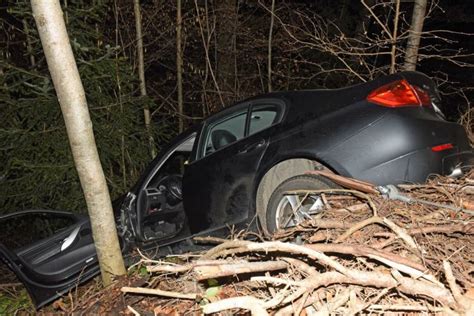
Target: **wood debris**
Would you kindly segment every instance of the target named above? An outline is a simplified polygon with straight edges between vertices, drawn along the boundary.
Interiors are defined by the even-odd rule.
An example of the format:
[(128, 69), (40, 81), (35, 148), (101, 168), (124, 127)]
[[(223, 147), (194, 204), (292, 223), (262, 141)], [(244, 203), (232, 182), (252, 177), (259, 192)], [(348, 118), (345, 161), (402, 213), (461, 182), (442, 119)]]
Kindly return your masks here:
[[(278, 232), (270, 238), (255, 238), (255, 234), (240, 233), (227, 239), (211, 238), (197, 238), (197, 243), (219, 244), (205, 252), (182, 255), (172, 262), (143, 260), (144, 265), (150, 274), (147, 288), (122, 287), (125, 304), (129, 314), (179, 315), (183, 314), (194, 315), (220, 313), (263, 315), (329, 315), (382, 314), (390, 312), (394, 314), (416, 313), (466, 315), (474, 315), (474, 216), (469, 213), (452, 211), (456, 208), (469, 208), (474, 202), (472, 191), (465, 189), (473, 186), (474, 171), (462, 179), (436, 178), (423, 185), (409, 185), (398, 189), (410, 198), (431, 201), (433, 205), (388, 200), (371, 190), (367, 184), (356, 183), (363, 191), (353, 194), (358, 189), (339, 190), (333, 194), (325, 192), (327, 207), (310, 220), (290, 229)], [(190, 283), (196, 286), (186, 289), (184, 285)], [(433, 204), (453, 206), (447, 209)]]

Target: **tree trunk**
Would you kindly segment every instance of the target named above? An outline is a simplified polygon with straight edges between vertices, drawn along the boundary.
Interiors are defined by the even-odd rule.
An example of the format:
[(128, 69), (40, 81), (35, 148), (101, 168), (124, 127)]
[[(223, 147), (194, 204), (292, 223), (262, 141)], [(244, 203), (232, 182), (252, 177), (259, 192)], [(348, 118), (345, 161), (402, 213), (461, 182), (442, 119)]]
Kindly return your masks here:
[(58, 0), (31, 0), (33, 15), (35, 19), (49, 69), (64, 119), (74, 161), (85, 197), (90, 217), (94, 240), (102, 275), (102, 279), (105, 285), (110, 284), (114, 275), (122, 275), (126, 273), (116, 230), (110, 197), (105, 178), (100, 162), (93, 133), (92, 124), (89, 113), (84, 91), (68, 37), (62, 11)]
[(410, 28), (409, 33), (405, 55), (405, 60), (404, 69), (407, 70), (413, 71), (416, 69), (416, 65), (418, 56), (418, 52), (425, 15), (427, 4), (427, 0), (415, 0), (414, 5), (411, 24)]
[[(147, 96), (145, 76), (144, 65), (143, 39), (142, 32), (142, 24), (141, 19), (140, 4), (139, 0), (133, 0), (134, 5), (135, 23), (138, 60), (138, 67), (139, 79), (140, 95), (143, 97)], [(146, 131), (148, 135), (150, 151), (153, 159), (156, 155), (154, 140), (151, 133), (151, 119), (150, 110), (147, 104), (143, 108), (144, 114), (144, 118)]]
[(221, 1), (214, 2), (216, 8), (215, 12), (217, 21), (216, 30), (217, 65), (217, 77), (218, 85), (224, 94), (225, 103), (227, 104), (233, 101), (233, 94), (235, 86), (235, 58), (234, 43), (236, 36), (236, 32), (238, 19), (237, 12), (237, 1), (233, 0), (223, 0)]
[(397, 51), (396, 53), (397, 45), (397, 39), (398, 25), (400, 9), (400, 0), (395, 0), (396, 2), (396, 6), (394, 20), (394, 26), (392, 36), (391, 58), (390, 73), (391, 74), (395, 73), (396, 69), (396, 63)]
[(181, 0), (177, 0), (177, 5), (176, 28), (176, 46), (177, 44), (176, 54), (177, 81), (178, 105), (179, 134), (184, 130), (183, 113), (184, 115), (183, 108), (183, 91), (182, 68), (183, 62), (182, 39), (182, 19), (181, 4)]
[(272, 0), (271, 9), (271, 16), (269, 33), (268, 40), (268, 59), (267, 63), (268, 63), (267, 67), (268, 73), (268, 92), (272, 92), (272, 40), (273, 32), (274, 20), (275, 0)]

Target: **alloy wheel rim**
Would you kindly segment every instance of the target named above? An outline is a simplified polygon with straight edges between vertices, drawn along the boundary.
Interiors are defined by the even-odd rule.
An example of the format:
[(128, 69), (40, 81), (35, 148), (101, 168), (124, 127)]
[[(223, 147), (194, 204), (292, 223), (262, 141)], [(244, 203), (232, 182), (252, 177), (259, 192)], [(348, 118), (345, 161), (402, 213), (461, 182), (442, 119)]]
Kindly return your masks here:
[(318, 213), (322, 209), (323, 205), (322, 198), (318, 195), (310, 195), (303, 199), (299, 196), (295, 194), (284, 194), (278, 204), (275, 217), (276, 225), (275, 225), (277, 230), (296, 226), (306, 219), (310, 219), (312, 214)]

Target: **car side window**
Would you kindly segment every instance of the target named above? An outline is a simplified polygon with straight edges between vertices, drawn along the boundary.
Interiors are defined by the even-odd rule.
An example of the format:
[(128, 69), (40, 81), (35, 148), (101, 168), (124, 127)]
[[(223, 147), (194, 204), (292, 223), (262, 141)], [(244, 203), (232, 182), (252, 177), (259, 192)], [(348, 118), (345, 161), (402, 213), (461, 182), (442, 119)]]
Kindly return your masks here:
[(243, 138), (245, 134), (245, 127), (247, 115), (247, 112), (242, 112), (235, 115), (217, 123), (210, 127), (207, 134), (206, 138), (204, 154), (203, 156), (206, 156), (215, 151), (237, 141), (238, 140)]
[(276, 105), (259, 105), (253, 107), (251, 114), (249, 126), (249, 135), (256, 133), (272, 125), (278, 121), (280, 117), (280, 108)]

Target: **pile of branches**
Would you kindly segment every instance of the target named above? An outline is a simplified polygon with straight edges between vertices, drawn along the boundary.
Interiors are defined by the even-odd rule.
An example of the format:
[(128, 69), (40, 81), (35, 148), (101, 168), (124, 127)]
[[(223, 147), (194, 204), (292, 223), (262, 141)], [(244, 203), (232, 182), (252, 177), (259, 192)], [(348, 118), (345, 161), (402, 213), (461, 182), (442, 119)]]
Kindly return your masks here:
[[(397, 188), (404, 198), (392, 200), (370, 187), (346, 180), (345, 185), (353, 188), (328, 192), (318, 192), (324, 202), (324, 209), (309, 220), (293, 228), (278, 232), (270, 239), (243, 232), (234, 235), (231, 239), (199, 238), (197, 242), (219, 244), (210, 250), (157, 261), (144, 258), (140, 262), (152, 276), (144, 287), (121, 287), (127, 303), (128, 310), (135, 315), (153, 309), (156, 315), (172, 311), (191, 311), (208, 314), (229, 310), (233, 313), (249, 313), (256, 315), (313, 315), (375, 313), (407, 313), (474, 314), (474, 171), (462, 179), (436, 178), (424, 185), (402, 185)], [(148, 298), (137, 302), (137, 293)]]

